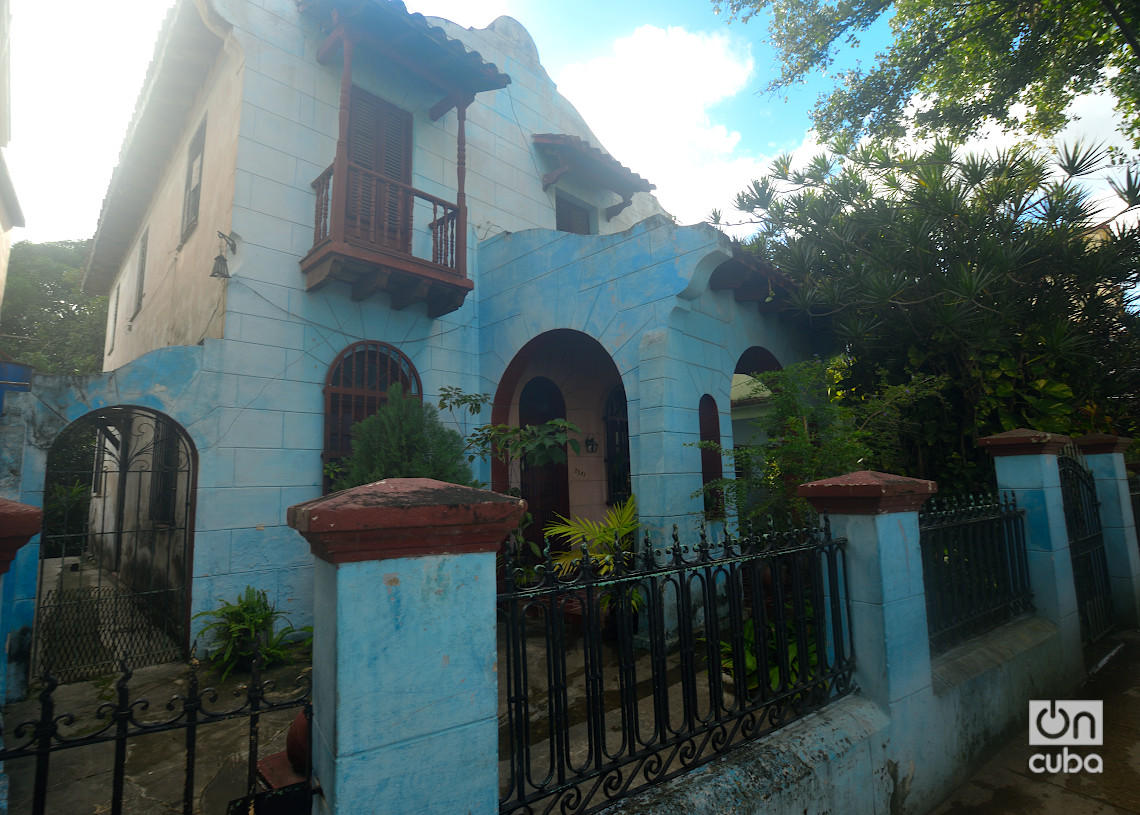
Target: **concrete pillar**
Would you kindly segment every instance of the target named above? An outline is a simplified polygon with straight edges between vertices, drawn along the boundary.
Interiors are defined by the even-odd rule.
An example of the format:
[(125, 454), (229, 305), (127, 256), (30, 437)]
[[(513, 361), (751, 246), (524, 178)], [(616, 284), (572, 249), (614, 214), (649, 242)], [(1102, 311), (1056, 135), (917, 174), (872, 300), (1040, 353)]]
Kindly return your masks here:
[(1126, 628), (1140, 627), (1140, 549), (1137, 544), (1136, 528), (1123, 453), (1131, 445), (1132, 439), (1102, 434), (1090, 434), (1075, 441), (1095, 479), (1106, 558), (1112, 597), (1115, 625)]
[(1073, 659), (1066, 671), (1066, 679), (1074, 684), (1084, 675), (1081, 636), (1071, 557), (1063, 506), (1057, 456), (1070, 439), (1064, 436), (1026, 429), (1019, 429), (979, 439), (978, 444), (994, 456), (998, 490), (1014, 493), (1018, 506), (1026, 512), (1025, 526), (1027, 559), (1036, 612), (1056, 625), (1061, 635), (1064, 653)]
[(314, 813), (490, 813), (498, 807), (498, 754), (496, 650), (496, 550), (525, 510), (524, 501), (495, 493), (423, 479), (388, 479), (289, 507), (287, 522), (307, 539), (315, 556), (313, 672), (313, 765), (322, 793)]
[[(18, 550), (28, 542), (41, 528), (43, 512), (40, 508), (0, 498), (0, 595), (2, 595), (4, 577)], [(8, 779), (0, 763), (0, 815), (8, 812)], [(6, 690), (7, 662), (7, 650), (6, 645), (0, 653), (0, 701), (5, 700)], [(0, 730), (3, 724), (2, 713), (0, 713)]]
[(829, 512), (833, 536), (848, 538), (847, 561), (848, 589), (856, 660), (855, 681), (867, 696), (887, 710), (917, 693), (929, 692), (932, 680), (922, 560), (919, 542), (918, 509), (937, 488), (934, 482), (869, 471), (863, 471), (800, 486), (798, 491), (818, 512)]

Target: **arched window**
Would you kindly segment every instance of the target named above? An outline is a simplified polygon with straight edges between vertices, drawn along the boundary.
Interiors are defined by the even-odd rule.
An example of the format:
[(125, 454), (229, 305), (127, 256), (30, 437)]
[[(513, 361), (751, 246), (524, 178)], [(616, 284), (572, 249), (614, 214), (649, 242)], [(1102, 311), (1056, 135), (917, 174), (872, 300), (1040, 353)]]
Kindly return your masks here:
[[(721, 443), (721, 436), (719, 420), (719, 413), (714, 397), (704, 393), (699, 402), (699, 421), (700, 441)], [(718, 450), (701, 447), (702, 486), (707, 485), (723, 477), (722, 458)], [(704, 511), (707, 516), (717, 518), (723, 517), (724, 513), (723, 495), (718, 491), (705, 491), (704, 496)]]
[(399, 350), (385, 343), (376, 341), (360, 341), (343, 350), (330, 367), (324, 390), (325, 398), (325, 436), (322, 460), (326, 464), (335, 463), (351, 453), (351, 426), (374, 414), (387, 400), (387, 391), (394, 384), (399, 383), (407, 395), (422, 399), (421, 383), (417, 372), (409, 359)]
[(607, 504), (612, 505), (620, 503), (628, 499), (631, 494), (631, 476), (627, 402), (625, 388), (620, 384), (611, 390), (606, 402), (603, 418), (605, 431), (605, 459), (607, 474)]

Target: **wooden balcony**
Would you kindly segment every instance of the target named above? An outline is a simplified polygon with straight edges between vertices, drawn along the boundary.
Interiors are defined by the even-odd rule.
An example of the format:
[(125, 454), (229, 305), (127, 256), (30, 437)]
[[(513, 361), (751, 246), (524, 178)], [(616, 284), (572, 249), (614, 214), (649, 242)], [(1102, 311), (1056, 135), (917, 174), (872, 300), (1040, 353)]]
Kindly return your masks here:
[(396, 311), (420, 302), (426, 303), (429, 316), (436, 317), (458, 309), (473, 286), (465, 275), (465, 213), (461, 207), (396, 181), (367, 168), (345, 161), (343, 175), (335, 174), (336, 161), (313, 182), (316, 196), (314, 246), (301, 261), (307, 290), (314, 291), (331, 282), (341, 281), (351, 286), (353, 300), (363, 300), (379, 292), (387, 292)]

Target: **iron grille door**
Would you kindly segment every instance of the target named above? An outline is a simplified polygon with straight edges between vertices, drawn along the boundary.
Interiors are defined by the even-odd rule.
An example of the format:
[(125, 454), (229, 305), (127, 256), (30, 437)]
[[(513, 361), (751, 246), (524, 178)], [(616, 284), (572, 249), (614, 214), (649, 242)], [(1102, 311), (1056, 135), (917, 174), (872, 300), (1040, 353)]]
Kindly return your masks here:
[(1083, 645), (1088, 645), (1100, 639), (1112, 629), (1111, 600), (1107, 565), (1094, 478), (1081, 462), (1071, 455), (1059, 455), (1058, 461), (1066, 526), (1068, 534)]

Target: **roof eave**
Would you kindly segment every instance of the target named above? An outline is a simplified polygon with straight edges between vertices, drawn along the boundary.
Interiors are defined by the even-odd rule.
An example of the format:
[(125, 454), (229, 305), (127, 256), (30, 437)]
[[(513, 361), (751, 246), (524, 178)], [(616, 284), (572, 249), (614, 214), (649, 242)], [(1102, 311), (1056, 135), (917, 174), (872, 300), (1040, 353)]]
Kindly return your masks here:
[(181, 140), (196, 99), (224, 43), (204, 22), (195, 3), (190, 0), (179, 0), (168, 14), (158, 38), (153, 56), (104, 199), (84, 274), (83, 291), (92, 294), (107, 294), (140, 226), (174, 150)]

